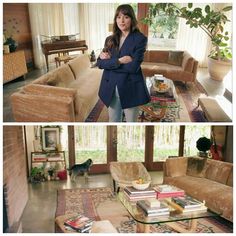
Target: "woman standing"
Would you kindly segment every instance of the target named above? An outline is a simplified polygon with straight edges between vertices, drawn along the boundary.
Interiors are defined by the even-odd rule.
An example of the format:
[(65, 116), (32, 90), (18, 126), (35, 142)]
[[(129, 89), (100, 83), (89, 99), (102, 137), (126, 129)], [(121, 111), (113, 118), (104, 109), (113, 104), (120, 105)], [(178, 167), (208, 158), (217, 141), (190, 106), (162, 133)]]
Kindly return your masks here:
[(132, 7), (127, 4), (118, 6), (114, 17), (113, 30), (113, 34), (106, 39), (104, 49), (98, 59), (97, 64), (100, 69), (104, 69), (99, 91), (99, 97), (108, 108), (110, 122), (118, 122), (122, 121), (122, 109), (124, 111), (127, 122), (133, 122), (137, 121), (139, 111), (138, 106), (148, 103), (151, 100), (148, 92), (140, 66), (143, 60), (145, 50), (146, 50), (147, 39), (139, 30), (137, 26), (137, 21)]

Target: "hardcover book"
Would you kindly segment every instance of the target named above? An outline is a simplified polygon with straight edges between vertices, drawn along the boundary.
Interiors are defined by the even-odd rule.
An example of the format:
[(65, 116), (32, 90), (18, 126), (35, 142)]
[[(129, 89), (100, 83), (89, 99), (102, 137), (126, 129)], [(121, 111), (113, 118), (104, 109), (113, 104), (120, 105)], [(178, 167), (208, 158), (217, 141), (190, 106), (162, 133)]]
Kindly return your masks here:
[(90, 229), (93, 222), (93, 220), (88, 218), (89, 217), (83, 216), (85, 215), (78, 214), (77, 216), (67, 219), (64, 223), (65, 226), (68, 227), (72, 228), (72, 229), (77, 231), (78, 232), (83, 232), (89, 230), (89, 227)]
[(172, 201), (179, 205), (183, 208), (185, 209), (188, 208), (193, 208), (200, 207), (205, 204), (189, 196), (184, 196), (182, 197), (174, 197), (173, 196)]

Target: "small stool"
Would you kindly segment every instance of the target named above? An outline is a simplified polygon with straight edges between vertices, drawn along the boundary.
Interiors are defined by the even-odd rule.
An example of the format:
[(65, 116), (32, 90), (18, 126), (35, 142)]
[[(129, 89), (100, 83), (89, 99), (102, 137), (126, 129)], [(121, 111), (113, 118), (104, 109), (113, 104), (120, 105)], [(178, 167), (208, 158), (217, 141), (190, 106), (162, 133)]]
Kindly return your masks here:
[(97, 221), (93, 222), (91, 230), (91, 233), (118, 233), (116, 229), (111, 223), (109, 220), (103, 220), (101, 221)]
[(64, 62), (64, 64), (68, 63), (69, 61), (75, 58), (75, 56), (67, 55), (63, 55), (61, 56), (55, 57), (55, 59), (56, 67), (61, 66), (61, 62)]
[(208, 121), (215, 122), (231, 122), (231, 120), (221, 107), (215, 98), (209, 97), (203, 97), (198, 99), (198, 107), (199, 105), (202, 109)]

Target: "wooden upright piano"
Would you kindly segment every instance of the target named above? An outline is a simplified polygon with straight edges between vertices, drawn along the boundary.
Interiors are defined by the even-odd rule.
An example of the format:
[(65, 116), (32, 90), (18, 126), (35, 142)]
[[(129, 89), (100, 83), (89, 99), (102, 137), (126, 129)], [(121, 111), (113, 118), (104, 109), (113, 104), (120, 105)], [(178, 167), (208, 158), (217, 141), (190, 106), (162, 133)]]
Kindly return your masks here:
[[(51, 40), (41, 41), (42, 50), (45, 56), (46, 61), (47, 71), (49, 71), (48, 60), (48, 55), (55, 54), (64, 53), (62, 54), (68, 53), (72, 51), (82, 51), (83, 54), (84, 52), (84, 51), (88, 49), (87, 45), (85, 40), (59, 40), (53, 41)], [(63, 39), (65, 39), (64, 37)]]

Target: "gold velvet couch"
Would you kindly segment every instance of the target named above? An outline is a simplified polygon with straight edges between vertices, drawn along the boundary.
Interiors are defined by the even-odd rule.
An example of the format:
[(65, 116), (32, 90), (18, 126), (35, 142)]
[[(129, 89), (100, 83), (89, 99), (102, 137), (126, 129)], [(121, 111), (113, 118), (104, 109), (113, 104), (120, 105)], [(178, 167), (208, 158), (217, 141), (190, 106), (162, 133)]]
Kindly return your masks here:
[(233, 222), (233, 164), (225, 162), (209, 159), (197, 157), (180, 157), (176, 158), (171, 158), (167, 159), (164, 165), (164, 183), (173, 185), (185, 190), (186, 194), (187, 194), (201, 201), (205, 200), (207, 207), (211, 210), (217, 213), (221, 214), (222, 217), (232, 222)]
[(11, 96), (12, 110), (15, 121), (22, 122), (80, 122), (85, 120), (95, 105), (98, 100), (98, 90), (102, 75), (102, 70), (95, 68), (91, 68), (90, 61), (88, 55), (83, 54), (70, 61), (69, 63), (45, 74), (28, 85), (24, 86), (20, 91), (15, 93)]
[(196, 78), (198, 63), (187, 51), (184, 51), (183, 55), (183, 59), (181, 60), (179, 65), (175, 65), (171, 59), (170, 57), (170, 53), (174, 54), (176, 52), (172, 51), (149, 50), (148, 49), (145, 53), (144, 57), (144, 61), (141, 66), (144, 76), (152, 76), (155, 74), (161, 74), (165, 77), (170, 79), (174, 81), (193, 82), (197, 79)]

